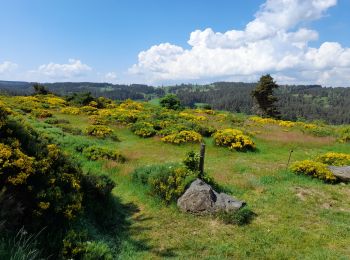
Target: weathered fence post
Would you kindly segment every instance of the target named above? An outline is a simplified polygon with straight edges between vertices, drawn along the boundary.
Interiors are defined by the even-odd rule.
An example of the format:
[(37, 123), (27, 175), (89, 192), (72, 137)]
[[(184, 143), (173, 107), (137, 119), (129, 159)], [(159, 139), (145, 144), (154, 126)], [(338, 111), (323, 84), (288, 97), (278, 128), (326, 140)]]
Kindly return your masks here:
[(286, 172), (288, 169), (289, 165), (292, 153), (293, 153), (293, 150), (291, 150), (289, 156), (286, 168)]
[(200, 154), (199, 169), (200, 173), (199, 174), (199, 178), (203, 178), (204, 176), (204, 167), (205, 151), (205, 144), (203, 143), (201, 143)]

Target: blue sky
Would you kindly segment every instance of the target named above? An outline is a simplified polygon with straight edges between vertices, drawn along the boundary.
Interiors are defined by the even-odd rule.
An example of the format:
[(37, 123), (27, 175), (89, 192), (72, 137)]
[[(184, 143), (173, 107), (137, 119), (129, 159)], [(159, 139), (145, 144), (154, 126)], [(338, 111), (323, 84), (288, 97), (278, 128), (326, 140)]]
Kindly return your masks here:
[[(73, 0), (0, 0), (0, 79), (6, 80), (55, 81), (105, 81), (117, 83), (147, 83), (157, 85), (184, 82), (208, 82), (216, 80), (232, 80), (255, 81), (262, 73), (271, 73), (280, 83), (318, 83), (326, 85), (345, 85), (349, 78), (341, 75), (350, 71), (350, 31), (347, 27), (350, 23), (350, 0), (277, 0), (223, 1), (195, 0), (190, 1), (130, 0), (109, 1)], [(257, 37), (252, 37), (260, 33), (246, 28), (252, 21), (255, 25), (268, 27), (268, 33)], [(300, 37), (296, 40), (292, 34), (302, 29)], [(286, 13), (280, 18), (277, 13)], [(333, 62), (336, 57), (340, 63)], [(307, 35), (314, 35), (310, 40)], [(305, 14), (311, 11), (311, 16)], [(141, 51), (144, 55), (140, 58)]]

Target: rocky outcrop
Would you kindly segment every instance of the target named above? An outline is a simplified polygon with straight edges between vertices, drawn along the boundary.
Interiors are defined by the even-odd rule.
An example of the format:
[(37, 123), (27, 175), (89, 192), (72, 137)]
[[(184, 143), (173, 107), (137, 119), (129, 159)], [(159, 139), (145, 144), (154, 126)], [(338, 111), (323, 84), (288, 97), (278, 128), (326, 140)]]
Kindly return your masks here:
[(329, 169), (334, 175), (338, 179), (343, 182), (350, 182), (350, 166), (328, 166)]
[(196, 179), (179, 199), (178, 198), (177, 204), (181, 211), (196, 214), (207, 214), (214, 213), (220, 211), (235, 211), (239, 209), (245, 205), (246, 202), (240, 201), (233, 197), (224, 193), (217, 193), (210, 185), (199, 179)]

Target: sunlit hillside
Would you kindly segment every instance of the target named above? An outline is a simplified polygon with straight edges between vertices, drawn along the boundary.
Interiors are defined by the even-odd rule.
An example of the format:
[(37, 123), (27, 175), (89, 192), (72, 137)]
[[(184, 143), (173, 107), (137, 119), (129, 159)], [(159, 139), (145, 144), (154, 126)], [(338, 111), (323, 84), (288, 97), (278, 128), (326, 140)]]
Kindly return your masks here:
[[(28, 96), (0, 96), (0, 112), (0, 159), (1, 181), (0, 201), (7, 201), (7, 207), (0, 208), (0, 258), (4, 259), (16, 250), (40, 257), (51, 256), (68, 259), (159, 259), (164, 257), (218, 259), (227, 258), (285, 259), (347, 259), (350, 255), (350, 197), (349, 186), (328, 171), (327, 165), (350, 165), (350, 125), (329, 125), (318, 122), (285, 121), (201, 108), (195, 109), (160, 106), (157, 102), (115, 101), (105, 98), (93, 98), (81, 95), (68, 99), (48, 94)], [(231, 216), (216, 214), (199, 216), (181, 212), (175, 202), (198, 175), (198, 171), (188, 162), (192, 159), (196, 162), (201, 142), (206, 144), (204, 179), (218, 189), (246, 202), (245, 211)]]

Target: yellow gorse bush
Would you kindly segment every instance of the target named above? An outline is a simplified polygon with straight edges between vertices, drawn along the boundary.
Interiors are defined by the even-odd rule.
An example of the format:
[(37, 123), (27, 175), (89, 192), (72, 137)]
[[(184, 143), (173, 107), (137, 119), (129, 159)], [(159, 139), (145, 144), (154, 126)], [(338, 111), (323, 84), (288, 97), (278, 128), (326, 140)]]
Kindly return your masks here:
[(85, 130), (84, 133), (88, 135), (93, 136), (100, 138), (104, 138), (110, 136), (113, 132), (113, 130), (107, 126), (103, 125), (90, 125), (92, 126), (88, 126)]
[(125, 100), (125, 101), (121, 103), (119, 107), (122, 109), (131, 110), (142, 110), (144, 109), (144, 105), (142, 103), (134, 101), (130, 99), (129, 99)]
[(165, 136), (166, 137), (161, 138), (162, 141), (165, 142), (176, 144), (187, 143), (194, 143), (201, 142), (202, 140), (202, 136), (198, 133), (194, 131), (183, 130), (183, 131)]
[(60, 112), (64, 114), (75, 115), (81, 114), (79, 113), (81, 112), (79, 108), (70, 106), (71, 107), (62, 108)]
[(59, 97), (54, 96), (51, 96), (47, 97), (45, 101), (52, 106), (64, 106), (66, 105), (66, 101), (63, 99)]
[(317, 157), (316, 160), (317, 161), (328, 165), (341, 166), (346, 165), (350, 165), (350, 154), (341, 153), (329, 152), (325, 154)]
[(225, 129), (223, 130), (219, 130), (213, 135), (214, 139), (216, 145), (229, 147), (230, 149), (241, 150), (253, 150), (256, 148), (254, 142), (246, 135), (244, 135), (242, 131), (235, 129)]
[(188, 171), (184, 168), (180, 167), (175, 169), (167, 176), (162, 178), (153, 178), (150, 180), (150, 184), (153, 188), (153, 192), (159, 195), (164, 199), (166, 203), (169, 203), (176, 198), (180, 197), (183, 193), (185, 189), (185, 184), (184, 180), (188, 175)]
[(303, 161), (299, 161), (292, 164), (290, 168), (294, 173), (308, 175), (322, 180), (331, 182), (336, 180), (336, 178), (330, 170), (329, 170), (327, 165), (323, 163), (310, 160), (305, 160)]
[(28, 177), (34, 173), (34, 158), (30, 157), (26, 155), (18, 148), (14, 148), (4, 144), (0, 142), (0, 172), (2, 176), (7, 176), (7, 182), (15, 186), (25, 184)]

